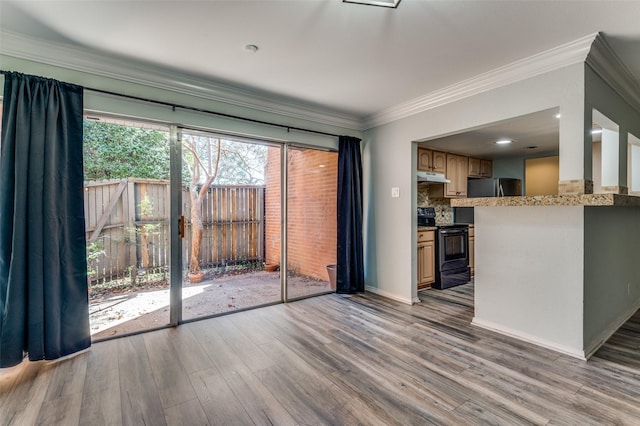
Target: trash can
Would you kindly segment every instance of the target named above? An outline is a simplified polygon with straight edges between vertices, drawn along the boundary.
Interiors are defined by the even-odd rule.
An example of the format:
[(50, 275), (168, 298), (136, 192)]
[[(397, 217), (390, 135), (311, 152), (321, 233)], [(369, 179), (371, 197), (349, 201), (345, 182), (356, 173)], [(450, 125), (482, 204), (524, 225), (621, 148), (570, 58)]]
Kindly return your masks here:
[(333, 264), (332, 265), (328, 265), (326, 266), (329, 278), (330, 285), (332, 290), (336, 291), (336, 266), (337, 265)]

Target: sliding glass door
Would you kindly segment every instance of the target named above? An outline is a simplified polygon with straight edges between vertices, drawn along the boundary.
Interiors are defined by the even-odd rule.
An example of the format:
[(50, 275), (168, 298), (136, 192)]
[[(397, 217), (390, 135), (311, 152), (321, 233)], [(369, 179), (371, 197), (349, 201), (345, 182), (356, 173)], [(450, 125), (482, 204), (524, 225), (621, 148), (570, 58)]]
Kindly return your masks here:
[(84, 197), (89, 289), (90, 326), (92, 338), (99, 339), (163, 326), (169, 324), (170, 212), (170, 149), (168, 128), (147, 123), (101, 117), (88, 117), (84, 123), (84, 158), (85, 188)]
[(287, 156), (287, 196), (286, 200), (287, 212), (286, 220), (287, 226), (287, 300), (335, 291), (335, 269), (337, 245), (337, 153), (314, 149), (289, 146)]
[(90, 283), (90, 315), (92, 335), (97, 339), (132, 333), (211, 316), (323, 293), (336, 290), (330, 279), (336, 269), (336, 213), (337, 153), (206, 132), (105, 117), (93, 117), (85, 121), (85, 206), (88, 271)]
[[(189, 320), (281, 301), (281, 288), (277, 257), (272, 254), (280, 249), (280, 146), (227, 136), (184, 129), (180, 135), (182, 151), (182, 215), (184, 219), (185, 236), (182, 242), (183, 279), (182, 284), (182, 320)], [(271, 180), (274, 175), (278, 181)]]

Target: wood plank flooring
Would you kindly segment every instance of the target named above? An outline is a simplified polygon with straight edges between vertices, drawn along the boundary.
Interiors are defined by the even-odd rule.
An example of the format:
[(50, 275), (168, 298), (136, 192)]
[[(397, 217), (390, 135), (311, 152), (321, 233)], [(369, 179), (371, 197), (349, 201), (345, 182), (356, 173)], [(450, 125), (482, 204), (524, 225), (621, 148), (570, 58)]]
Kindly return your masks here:
[(589, 425), (617, 424), (640, 425), (640, 312), (635, 314), (588, 363), (469, 325), (473, 315), (473, 285), (469, 284), (444, 291), (430, 290), (420, 292), (423, 303), (409, 306), (370, 294), (346, 297), (328, 295), (187, 324), (179, 327), (98, 343), (85, 353), (54, 363), (27, 363), (0, 374), (0, 425), (323, 425), (425, 425), (486, 425), (555, 424)]

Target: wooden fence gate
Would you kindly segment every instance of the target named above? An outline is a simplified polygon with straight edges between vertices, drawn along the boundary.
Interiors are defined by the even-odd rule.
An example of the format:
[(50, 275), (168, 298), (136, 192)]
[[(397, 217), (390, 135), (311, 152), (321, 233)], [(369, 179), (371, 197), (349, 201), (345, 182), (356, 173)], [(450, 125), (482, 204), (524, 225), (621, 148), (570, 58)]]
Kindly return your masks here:
[[(109, 281), (129, 274), (133, 268), (140, 270), (167, 270), (170, 262), (170, 186), (168, 180), (128, 178), (124, 179), (85, 182), (85, 217), (90, 277), (92, 281)], [(264, 258), (264, 186), (212, 186), (203, 203), (202, 218), (204, 227), (200, 260), (202, 268), (249, 262), (262, 262)], [(190, 197), (186, 188), (182, 193), (183, 209), (187, 225), (182, 247), (183, 265), (188, 265), (190, 242)]]

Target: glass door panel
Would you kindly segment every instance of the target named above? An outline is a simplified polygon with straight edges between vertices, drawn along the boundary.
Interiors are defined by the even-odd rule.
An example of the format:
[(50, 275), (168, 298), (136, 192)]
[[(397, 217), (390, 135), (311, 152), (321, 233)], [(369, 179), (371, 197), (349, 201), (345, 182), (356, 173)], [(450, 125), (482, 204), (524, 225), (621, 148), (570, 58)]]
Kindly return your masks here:
[(287, 194), (287, 299), (293, 299), (331, 291), (335, 291), (335, 283), (331, 283), (330, 277), (335, 271), (337, 244), (337, 153), (305, 148), (288, 147), (287, 172), (288, 177)]
[(169, 323), (169, 286), (170, 242), (169, 136), (167, 128), (149, 124), (103, 118), (93, 118), (84, 122), (84, 156), (85, 190), (84, 194), (89, 290), (90, 327), (93, 340), (164, 326)]
[(185, 218), (185, 237), (182, 243), (183, 251), (182, 320), (189, 320), (281, 301), (280, 275), (277, 269), (279, 256), (272, 256), (273, 250), (279, 250), (280, 240), (280, 147), (237, 138), (183, 129), (181, 133), (183, 164), (182, 214)]

